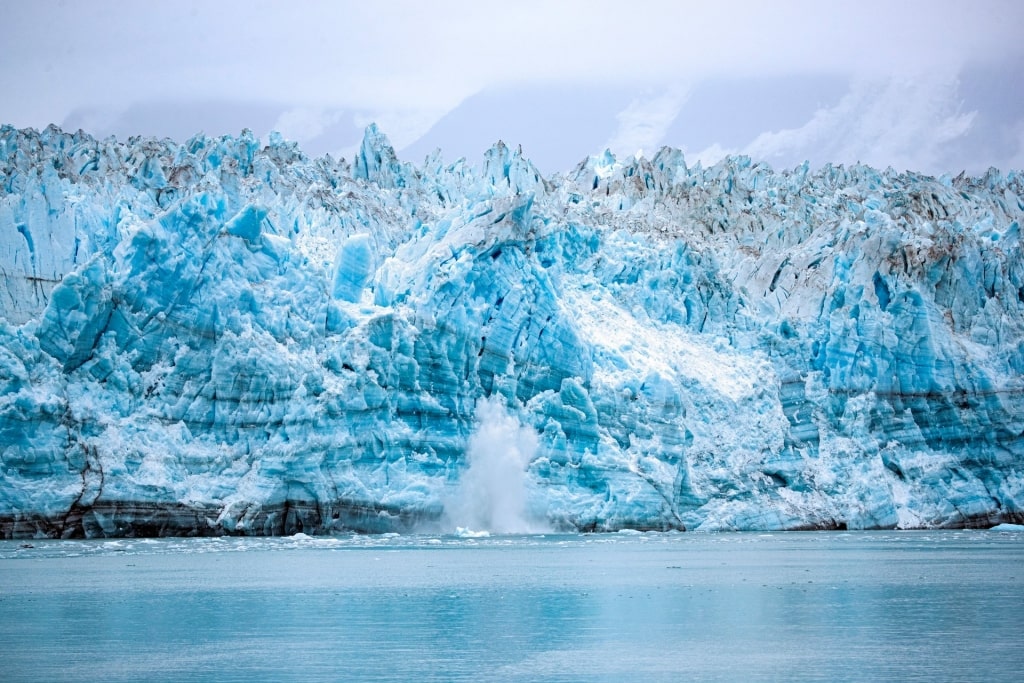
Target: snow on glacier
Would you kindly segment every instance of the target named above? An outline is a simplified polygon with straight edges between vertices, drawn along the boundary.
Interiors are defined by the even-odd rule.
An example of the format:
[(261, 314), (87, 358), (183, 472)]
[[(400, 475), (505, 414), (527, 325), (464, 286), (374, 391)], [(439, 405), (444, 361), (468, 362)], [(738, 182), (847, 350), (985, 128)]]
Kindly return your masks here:
[(221, 138), (97, 140), (85, 134), (0, 128), (0, 461), (0, 528), (5, 537), (328, 533), (334, 531), (534, 530), (887, 528), (986, 526), (1024, 522), (1024, 270), (1019, 239), (1024, 196), (1017, 172), (941, 178), (856, 166), (776, 171), (741, 156), (690, 168), (678, 150), (664, 149), (651, 159), (593, 156), (568, 173), (543, 178), (521, 153), (498, 142), (478, 166), (433, 155), (419, 167), (399, 159), (382, 133), (371, 125), (353, 162), (309, 157), (275, 134), (264, 144), (249, 133)]

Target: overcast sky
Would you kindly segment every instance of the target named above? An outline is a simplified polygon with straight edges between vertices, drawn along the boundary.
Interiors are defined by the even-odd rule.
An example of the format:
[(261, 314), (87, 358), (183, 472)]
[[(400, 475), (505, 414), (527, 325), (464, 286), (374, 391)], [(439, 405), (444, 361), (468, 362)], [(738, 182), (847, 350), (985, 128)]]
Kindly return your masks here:
[(161, 135), (183, 140), (199, 131), (216, 136), (249, 127), (261, 137), (276, 129), (310, 153), (351, 155), (368, 123), (376, 120), (404, 159), (418, 162), (438, 146), (450, 162), (463, 155), (475, 164), (496, 139), (521, 146), (545, 174), (567, 169), (607, 147), (618, 155), (653, 154), (664, 144), (683, 149), (689, 162), (711, 163), (729, 153), (744, 153), (782, 169), (802, 162), (855, 162), (935, 173), (1024, 167), (1024, 0), (995, 0), (719, 2), (524, 1), (198, 2), (0, 0), (0, 122), (40, 129), (51, 123), (100, 135)]

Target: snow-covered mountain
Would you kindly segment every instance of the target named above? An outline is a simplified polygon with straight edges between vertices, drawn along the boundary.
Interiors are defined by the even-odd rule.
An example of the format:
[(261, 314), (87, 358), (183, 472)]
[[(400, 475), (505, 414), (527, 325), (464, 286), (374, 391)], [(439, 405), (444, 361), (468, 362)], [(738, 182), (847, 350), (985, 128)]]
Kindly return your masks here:
[(590, 158), (569, 173), (544, 179), (521, 153), (498, 143), (477, 167), (432, 156), (420, 167), (401, 162), (381, 133), (371, 126), (354, 163), (308, 157), (275, 135), (264, 145), (249, 133), (225, 138), (99, 140), (50, 128), (41, 133), (3, 127), (0, 138), (0, 531), (4, 537), (431, 530), (463, 526), (504, 531), (540, 529), (762, 529), (975, 526), (1024, 521), (1024, 269), (1020, 232), (1024, 195), (1021, 175), (991, 171), (983, 178), (937, 178), (858, 166), (777, 172), (740, 156), (707, 168), (686, 166), (681, 152), (665, 148), (652, 159)]

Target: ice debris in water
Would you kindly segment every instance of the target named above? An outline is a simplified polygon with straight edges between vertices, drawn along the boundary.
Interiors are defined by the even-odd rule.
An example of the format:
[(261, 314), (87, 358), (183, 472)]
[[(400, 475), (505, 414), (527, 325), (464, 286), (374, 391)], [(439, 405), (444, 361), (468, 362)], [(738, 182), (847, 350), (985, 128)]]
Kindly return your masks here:
[(460, 538), (486, 538), (490, 537), (490, 532), (486, 530), (474, 530), (470, 528), (460, 526), (455, 528), (454, 535)]
[[(585, 530), (969, 527), (1024, 523), (1024, 277), (1020, 233), (1024, 192), (1017, 172), (939, 178), (859, 166), (777, 171), (742, 156), (690, 167), (677, 149), (618, 160), (609, 154), (585, 160), (570, 172), (543, 178), (520, 150), (496, 143), (478, 166), (433, 155), (418, 167), (399, 159), (380, 130), (370, 127), (354, 161), (309, 157), (277, 135), (265, 144), (248, 132), (219, 138), (98, 140), (80, 132), (18, 130), (0, 127), (0, 504), (0, 535), (7, 537), (321, 533), (529, 529), (533, 525)], [(495, 418), (493, 470), (473, 453)]]

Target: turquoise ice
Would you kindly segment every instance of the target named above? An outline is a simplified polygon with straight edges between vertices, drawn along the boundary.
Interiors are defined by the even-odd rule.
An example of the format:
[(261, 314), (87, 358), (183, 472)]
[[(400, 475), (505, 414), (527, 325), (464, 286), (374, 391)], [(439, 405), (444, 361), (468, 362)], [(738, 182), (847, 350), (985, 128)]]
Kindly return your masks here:
[(431, 156), (420, 166), (399, 160), (384, 135), (371, 125), (354, 162), (307, 156), (277, 135), (264, 144), (249, 133), (224, 138), (97, 140), (81, 132), (0, 129), (0, 506), (0, 535), (12, 537), (435, 530), (447, 526), (470, 464), (469, 445), (495, 413), (533, 440), (523, 464), (508, 475), (520, 509), (504, 530), (899, 528), (981, 526), (1024, 522), (1024, 269), (1020, 236), (1024, 191), (1017, 172), (939, 178), (860, 166), (778, 171), (739, 156), (708, 167), (688, 166), (679, 150), (663, 149), (653, 159), (592, 156), (570, 172), (544, 178), (519, 151), (497, 143), (478, 165)]

